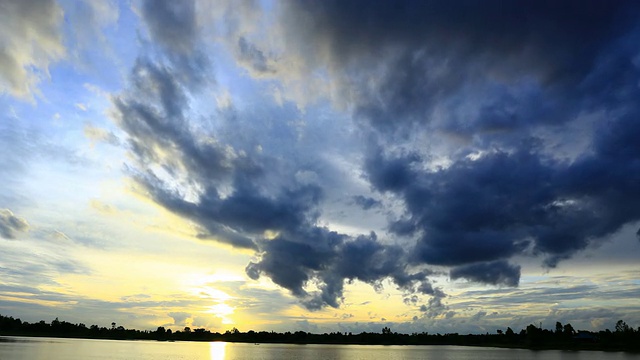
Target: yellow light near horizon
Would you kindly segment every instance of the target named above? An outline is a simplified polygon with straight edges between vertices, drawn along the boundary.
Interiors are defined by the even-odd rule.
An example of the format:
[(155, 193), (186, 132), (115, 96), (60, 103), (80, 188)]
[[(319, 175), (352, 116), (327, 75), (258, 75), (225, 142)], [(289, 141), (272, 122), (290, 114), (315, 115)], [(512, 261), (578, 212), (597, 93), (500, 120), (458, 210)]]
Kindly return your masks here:
[(225, 301), (231, 299), (232, 297), (226, 293), (220, 290), (214, 288), (208, 287), (203, 287), (201, 288), (200, 288), (197, 294), (201, 297), (202, 297), (219, 301)]
[(218, 272), (211, 274), (189, 274), (184, 277), (185, 284), (192, 293), (198, 297), (210, 299), (222, 302), (233, 298), (233, 296), (215, 287), (215, 283), (233, 282), (238, 281), (243, 281), (244, 279), (238, 275), (228, 272)]
[(226, 282), (245, 281), (244, 277), (235, 273), (222, 271), (216, 271), (215, 273), (209, 274), (189, 274), (187, 282), (195, 286), (200, 286), (212, 283), (219, 282)]
[(234, 310), (234, 308), (228, 305), (223, 303), (218, 303), (220, 304), (213, 305), (211, 306), (209, 311), (207, 311), (207, 312), (215, 314), (217, 316), (222, 317), (233, 314)]

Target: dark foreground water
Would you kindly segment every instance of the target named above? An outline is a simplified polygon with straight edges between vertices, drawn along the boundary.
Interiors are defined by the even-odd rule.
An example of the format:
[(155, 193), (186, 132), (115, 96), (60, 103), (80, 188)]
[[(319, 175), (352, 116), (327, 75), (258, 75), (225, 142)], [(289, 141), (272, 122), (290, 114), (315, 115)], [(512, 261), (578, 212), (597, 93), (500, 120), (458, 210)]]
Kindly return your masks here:
[(357, 345), (322, 345), (252, 344), (213, 342), (209, 343), (195, 342), (120, 341), (108, 340), (10, 337), (0, 337), (0, 359), (5, 360), (23, 359), (28, 360), (107, 359), (116, 360), (134, 359), (151, 360), (238, 360), (243, 359), (314, 360), (318, 359), (335, 360), (341, 359), (372, 360), (416, 360), (420, 359), (455, 360), (530, 360), (534, 359), (555, 360), (605, 360), (640, 359), (640, 355), (623, 353), (552, 351), (553, 350), (537, 351), (515, 349), (445, 346), (379, 346)]

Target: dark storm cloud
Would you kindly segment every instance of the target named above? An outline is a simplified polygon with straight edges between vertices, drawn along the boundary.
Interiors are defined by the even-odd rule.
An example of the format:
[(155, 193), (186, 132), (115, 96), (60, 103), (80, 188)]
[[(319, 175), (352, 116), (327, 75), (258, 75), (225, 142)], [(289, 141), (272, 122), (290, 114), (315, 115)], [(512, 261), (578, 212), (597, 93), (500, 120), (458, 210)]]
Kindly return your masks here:
[(0, 236), (7, 239), (15, 239), (19, 234), (28, 230), (29, 226), (26, 220), (13, 214), (9, 209), (0, 209)]
[(397, 191), (411, 185), (415, 178), (415, 172), (413, 165), (420, 162), (420, 157), (412, 153), (401, 156), (395, 157), (386, 156), (381, 147), (372, 147), (365, 162), (365, 167), (370, 183), (377, 189), (381, 191)]
[[(261, 247), (264, 252), (259, 262), (248, 264), (247, 274), (256, 280), (261, 273), (267, 275), (277, 284), (292, 291), (293, 294), (303, 299), (303, 304), (310, 309), (318, 309), (326, 305), (338, 307), (342, 300), (345, 281), (349, 282), (357, 280), (370, 284), (376, 288), (380, 288), (382, 279), (391, 279), (398, 288), (406, 294), (422, 294), (438, 297), (445, 296), (440, 290), (433, 288), (427, 277), (433, 273), (426, 271), (411, 272), (406, 260), (406, 254), (401, 247), (381, 244), (374, 233), (352, 239), (346, 236), (323, 228), (314, 227), (293, 235), (290, 240), (282, 236), (265, 242)], [(320, 291), (311, 294), (303, 289), (311, 281), (317, 282)]]
[[(435, 44), (442, 47), (467, 49), (471, 52), (493, 51), (505, 54), (529, 51), (533, 55), (547, 59), (538, 66), (568, 69), (574, 63), (589, 62), (599, 47), (633, 20), (634, 1), (619, 1), (614, 4), (597, 1), (569, 1), (560, 3), (551, 1), (523, 1), (516, 3), (497, 1), (459, 1), (451, 3), (436, 1), (405, 1), (370, 3), (366, 1), (334, 1), (317, 2), (290, 2), (290, 11), (308, 15), (298, 17), (291, 21), (299, 21), (298, 28), (310, 28), (317, 31), (316, 37), (330, 44), (336, 55), (343, 54), (342, 60), (363, 53), (373, 55), (383, 46), (395, 46), (398, 42), (414, 47), (424, 44)], [(536, 62), (532, 59), (526, 65)]]
[(194, 0), (189, 0), (177, 2), (169, 0), (144, 0), (142, 6), (142, 17), (149, 30), (153, 40), (177, 52), (186, 53), (190, 52), (195, 44), (197, 35), (196, 6)]
[(392, 223), (390, 229), (402, 228), (397, 233), (406, 235), (413, 234), (419, 238), (415, 254), (417, 261), (440, 265), (460, 265), (505, 259), (517, 254), (523, 254), (531, 245), (534, 252), (544, 255), (548, 266), (553, 266), (597, 240), (614, 233), (624, 225), (640, 219), (640, 192), (635, 184), (640, 181), (637, 142), (633, 139), (640, 135), (639, 128), (633, 112), (610, 120), (593, 136), (594, 148), (591, 154), (583, 156), (571, 163), (555, 160), (540, 153), (539, 149), (522, 147), (511, 153), (497, 151), (473, 160), (466, 158), (455, 161), (450, 167), (433, 171), (417, 170), (414, 156), (386, 158), (377, 151), (372, 151), (366, 167), (372, 184), (382, 191), (391, 191), (401, 196), (407, 207), (407, 218)]
[(457, 267), (452, 269), (450, 273), (451, 279), (456, 279), (463, 278), (474, 282), (487, 284), (498, 285), (517, 286), (520, 278), (520, 266), (510, 264), (505, 261), (494, 261), (496, 262), (474, 264)]
[[(333, 61), (348, 75), (354, 62), (381, 71), (379, 81), (373, 88), (360, 83), (345, 85), (358, 87), (365, 96), (356, 99), (355, 113), (373, 125), (378, 145), (370, 147), (363, 166), (370, 182), (377, 191), (394, 193), (405, 202), (406, 214), (388, 224), (390, 233), (417, 238), (414, 262), (455, 267), (451, 276), (460, 277), (470, 269), (483, 270), (483, 274), (465, 277), (474, 281), (512, 285), (518, 284), (519, 271), (504, 260), (530, 252), (544, 256), (546, 266), (556, 266), (558, 262), (619, 230), (624, 225), (640, 219), (638, 180), (640, 149), (638, 144), (640, 108), (636, 105), (639, 73), (636, 59), (638, 34), (634, 15), (638, 7), (630, 2), (605, 3), (599, 2), (526, 2), (518, 4), (462, 2), (455, 6), (432, 2), (402, 2), (361, 7), (357, 2), (341, 3), (324, 2), (291, 4), (290, 11), (312, 14), (310, 25), (296, 24), (299, 28), (318, 31), (301, 32), (306, 40), (325, 45)], [(424, 149), (402, 142), (409, 132), (435, 131), (466, 137), (465, 147), (447, 154), (452, 164), (434, 169)], [(604, 119), (592, 126), (585, 122), (587, 147), (572, 149), (578, 154), (569, 160), (554, 156), (552, 139), (542, 132), (554, 133), (563, 146), (573, 146), (569, 123), (589, 114), (603, 114)], [(405, 134), (397, 138), (398, 128)]]
[[(461, 1), (450, 3), (435, 1), (366, 2), (362, 1), (290, 2), (282, 16), (292, 38), (300, 41), (296, 45), (308, 51), (309, 60), (325, 55), (330, 66), (363, 68), (369, 66), (372, 72), (382, 68), (382, 74), (377, 74), (377, 84), (372, 88), (366, 83), (356, 83), (354, 90), (364, 94), (358, 101), (358, 111), (381, 129), (402, 121), (424, 122), (435, 104), (445, 102), (465, 88), (478, 86), (488, 75), (498, 82), (510, 82), (521, 77), (535, 79), (549, 91), (556, 86), (575, 86), (586, 77), (603, 51), (607, 51), (609, 44), (630, 29), (638, 15), (638, 5), (630, 1), (609, 2), (593, 1), (551, 2), (553, 1), (532, 1), (518, 2), (488, 1)], [(328, 54), (317, 54), (326, 50)]]
[(256, 280), (263, 273), (268, 276), (277, 284), (292, 291), (295, 296), (307, 296), (304, 286), (318, 272), (326, 268), (336, 255), (336, 247), (343, 243), (343, 235), (320, 228), (315, 228), (309, 233), (290, 234), (293, 236), (285, 236), (281, 235), (274, 239), (268, 241), (262, 246), (264, 253), (260, 261), (256, 263), (250, 263), (247, 268), (247, 274)]
[(404, 199), (409, 217), (391, 224), (390, 230), (401, 235), (416, 234), (420, 240), (414, 253), (416, 261), (439, 265), (459, 265), (505, 258), (522, 251), (527, 246), (527, 238), (521, 228), (523, 221), (534, 221), (540, 212), (539, 208), (550, 201), (552, 191), (543, 187), (537, 191), (529, 192), (522, 189), (530, 189), (533, 184), (545, 184), (548, 173), (537, 158), (526, 153), (511, 156), (500, 153), (474, 161), (461, 161), (444, 170), (433, 172), (424, 172), (411, 167), (418, 160), (412, 155), (388, 158), (373, 150), (373, 154), (366, 164), (371, 183), (379, 189), (398, 192)]

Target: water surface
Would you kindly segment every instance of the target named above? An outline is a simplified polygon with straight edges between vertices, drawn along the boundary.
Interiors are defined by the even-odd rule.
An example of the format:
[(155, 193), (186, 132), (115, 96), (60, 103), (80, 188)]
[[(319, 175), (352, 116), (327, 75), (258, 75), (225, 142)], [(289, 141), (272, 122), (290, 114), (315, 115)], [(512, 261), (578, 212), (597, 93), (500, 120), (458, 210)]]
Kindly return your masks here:
[(253, 344), (216, 342), (180, 342), (130, 341), (77, 339), (11, 337), (0, 337), (0, 360), (66, 360), (70, 359), (153, 360), (239, 360), (243, 359), (278, 360), (348, 360), (416, 360), (420, 359), (433, 360), (592, 360), (617, 360), (640, 359), (640, 355), (618, 352), (560, 351), (551, 350), (537, 351), (518, 349), (509, 349), (449, 346), (391, 346), (369, 345), (327, 345)]

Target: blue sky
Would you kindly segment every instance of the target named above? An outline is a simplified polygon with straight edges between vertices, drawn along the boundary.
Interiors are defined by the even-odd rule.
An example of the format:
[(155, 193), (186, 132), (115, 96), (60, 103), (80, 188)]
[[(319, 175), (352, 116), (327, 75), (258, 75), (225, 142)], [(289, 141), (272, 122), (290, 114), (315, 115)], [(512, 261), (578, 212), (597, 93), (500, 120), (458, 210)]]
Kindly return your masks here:
[(638, 6), (632, 2), (476, 2), (258, 1), (157, 1), (3, 0), (0, 7), (0, 313), (32, 321), (58, 317), (68, 321), (151, 329), (162, 325), (176, 330), (187, 326), (223, 330), (379, 331), (384, 325), (403, 332), (480, 332), (570, 321), (576, 329), (612, 328), (618, 319), (640, 326), (639, 292), (640, 164)]

